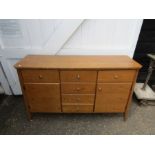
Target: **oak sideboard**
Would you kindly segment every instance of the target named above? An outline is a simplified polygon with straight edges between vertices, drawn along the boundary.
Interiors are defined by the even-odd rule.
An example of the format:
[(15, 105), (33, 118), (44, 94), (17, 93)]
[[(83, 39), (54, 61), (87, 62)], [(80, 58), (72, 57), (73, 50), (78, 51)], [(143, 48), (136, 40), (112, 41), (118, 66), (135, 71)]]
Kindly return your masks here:
[(124, 118), (126, 119), (128, 114), (129, 109), (133, 92), (134, 85), (136, 81), (139, 69), (141, 68), (141, 65), (132, 59), (127, 56), (60, 56), (38, 55), (28, 55), (17, 63), (15, 64), (15, 68), (17, 69), (22, 91), (24, 97), (26, 109), (28, 114), (28, 118), (31, 119), (32, 117), (32, 113), (36, 113), (40, 112), (45, 113), (120, 113), (124, 114)]

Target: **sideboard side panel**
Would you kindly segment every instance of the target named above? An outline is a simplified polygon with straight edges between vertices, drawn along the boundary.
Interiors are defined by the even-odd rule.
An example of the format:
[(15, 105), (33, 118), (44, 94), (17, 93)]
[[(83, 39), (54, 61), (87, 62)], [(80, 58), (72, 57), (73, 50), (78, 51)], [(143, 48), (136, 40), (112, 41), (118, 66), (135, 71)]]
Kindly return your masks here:
[(29, 108), (28, 100), (26, 94), (24, 85), (23, 81), (22, 72), (21, 74), (21, 69), (17, 69), (17, 71), (20, 83), (22, 92), (23, 93), (24, 101), (27, 113), (29, 121), (30, 120), (32, 119), (32, 115)]

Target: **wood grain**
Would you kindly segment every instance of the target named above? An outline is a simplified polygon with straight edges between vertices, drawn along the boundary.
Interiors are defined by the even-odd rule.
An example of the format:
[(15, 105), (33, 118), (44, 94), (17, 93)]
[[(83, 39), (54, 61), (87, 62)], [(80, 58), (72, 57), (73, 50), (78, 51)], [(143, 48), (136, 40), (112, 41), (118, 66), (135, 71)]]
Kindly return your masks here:
[(104, 71), (99, 71), (98, 78), (98, 82), (117, 82), (115, 83), (120, 82), (132, 82), (134, 78), (135, 74), (136, 71), (134, 70), (108, 70)]
[(64, 94), (95, 94), (95, 83), (62, 83), (61, 86), (61, 92)]
[(30, 111), (33, 112), (61, 112), (60, 95), (60, 84), (49, 84), (51, 83), (45, 84), (35, 84), (29, 83), (31, 84), (25, 84), (26, 96), (27, 94), (28, 102), (30, 107)]
[(66, 104), (70, 103), (74, 104), (72, 103), (78, 103), (83, 104), (81, 103), (88, 104), (94, 104), (95, 94), (91, 95), (85, 94), (79, 94), (81, 95), (77, 94), (69, 94), (65, 95), (67, 94), (62, 94), (62, 104), (68, 103)]
[(18, 75), (19, 79), (22, 92), (23, 93), (24, 101), (25, 106), (28, 117), (28, 120), (31, 120), (32, 118), (32, 113), (31, 113), (29, 108), (30, 108), (28, 101), (28, 98), (27, 98), (24, 84), (23, 79), (21, 72), (21, 70), (17, 70)]
[(132, 83), (98, 83), (97, 86), (97, 94), (109, 93), (110, 95), (110, 92), (112, 96), (114, 93), (122, 93), (123, 96), (123, 93), (129, 92), (131, 87)]
[(71, 70), (73, 71), (61, 71), (60, 74), (61, 78), (61, 82), (96, 82), (97, 75), (97, 71), (86, 71), (78, 70), (80, 71), (75, 71)]
[(141, 65), (127, 56), (84, 56), (60, 56), (42, 55), (29, 55), (17, 63), (15, 65), (16, 68), (31, 68), (36, 69), (40, 68), (45, 69), (68, 69), (66, 70), (73, 69), (116, 69), (137, 69), (141, 68)]
[(134, 88), (137, 78), (138, 74), (138, 70), (136, 70), (134, 79), (132, 83), (132, 87), (131, 87), (129, 96), (128, 97), (127, 103), (124, 114), (124, 120), (127, 120), (129, 109), (131, 105), (131, 101), (133, 93)]
[(59, 72), (56, 70), (47, 70), (39, 69), (35, 70), (31, 69), (25, 69), (27, 70), (23, 70), (22, 73), (23, 79), (25, 83), (56, 83), (60, 82), (59, 77)]
[(130, 93), (131, 83), (109, 83), (107, 84), (103, 83), (101, 84), (102, 83), (98, 84), (97, 89), (96, 99), (95, 108), (95, 112), (124, 112), (127, 104), (127, 100)]
[(93, 111), (93, 105), (63, 105), (62, 108), (64, 113), (92, 113)]
[(131, 104), (131, 100), (134, 86), (138, 73), (138, 71), (142, 66), (127, 56), (40, 56), (34, 55), (36, 56), (28, 56), (23, 59), (15, 65), (17, 69), (24, 97), (25, 103), (29, 118), (30, 120), (32, 112), (53, 112), (76, 113), (103, 113), (116, 112), (124, 113), (125, 118), (126, 120), (128, 112)]

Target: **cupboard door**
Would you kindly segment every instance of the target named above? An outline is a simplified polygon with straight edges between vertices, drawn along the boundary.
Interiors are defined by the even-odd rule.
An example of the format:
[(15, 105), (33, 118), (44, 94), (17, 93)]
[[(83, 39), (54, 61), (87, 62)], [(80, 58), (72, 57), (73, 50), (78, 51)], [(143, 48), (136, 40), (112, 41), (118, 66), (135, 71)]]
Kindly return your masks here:
[(129, 95), (131, 86), (131, 83), (99, 83), (97, 86), (97, 91), (95, 105), (95, 112), (124, 112), (125, 110), (126, 105), (128, 100)]
[(28, 102), (30, 109), (31, 112), (61, 112), (60, 95), (60, 84), (56, 84), (57, 83), (53, 84), (25, 84), (26, 93), (27, 99), (28, 97)]

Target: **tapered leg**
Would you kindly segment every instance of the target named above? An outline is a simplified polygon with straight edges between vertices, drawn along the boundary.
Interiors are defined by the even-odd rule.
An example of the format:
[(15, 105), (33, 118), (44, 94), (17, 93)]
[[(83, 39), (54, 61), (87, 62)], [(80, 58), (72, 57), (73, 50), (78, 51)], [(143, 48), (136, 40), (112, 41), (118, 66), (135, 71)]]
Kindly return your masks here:
[(127, 111), (123, 113), (124, 115), (124, 120), (125, 122), (128, 118), (128, 112)]
[(29, 121), (32, 121), (32, 113), (31, 112), (27, 112), (28, 117), (27, 117)]

